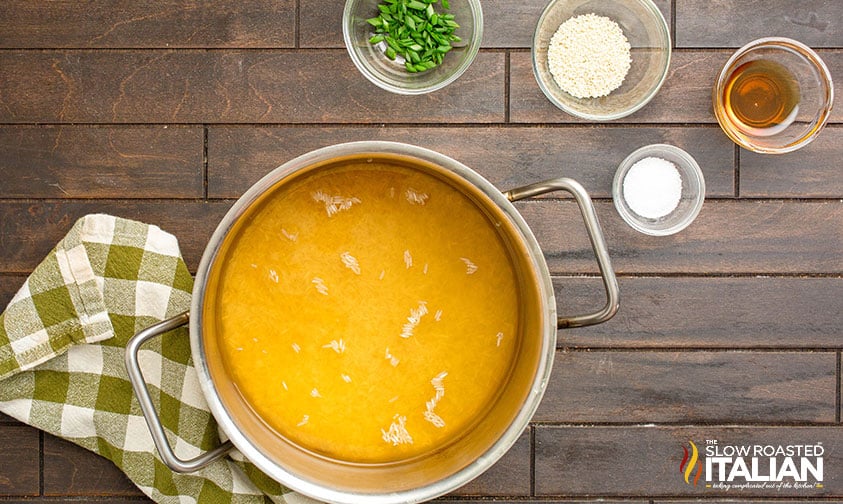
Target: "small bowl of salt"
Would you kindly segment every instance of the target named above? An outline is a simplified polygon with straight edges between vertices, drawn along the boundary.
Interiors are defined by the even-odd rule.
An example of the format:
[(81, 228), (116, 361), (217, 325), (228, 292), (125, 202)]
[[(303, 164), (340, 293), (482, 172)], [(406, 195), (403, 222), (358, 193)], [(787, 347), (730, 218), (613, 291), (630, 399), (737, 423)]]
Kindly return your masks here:
[(622, 218), (633, 228), (648, 235), (663, 236), (674, 234), (689, 226), (701, 210), (705, 196), (705, 182), (701, 169), (693, 157), (682, 149), (666, 144), (653, 144), (635, 150), (620, 164), (615, 175), (612, 192), (615, 206)]

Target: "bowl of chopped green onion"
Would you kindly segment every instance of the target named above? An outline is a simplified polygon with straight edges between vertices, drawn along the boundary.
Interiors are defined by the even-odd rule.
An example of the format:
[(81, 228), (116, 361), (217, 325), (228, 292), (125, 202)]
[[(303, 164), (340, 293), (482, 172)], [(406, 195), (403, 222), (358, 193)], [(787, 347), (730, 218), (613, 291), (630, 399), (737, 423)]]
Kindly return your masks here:
[(413, 95), (428, 93), (442, 88), (454, 81), (467, 70), (479, 51), (483, 28), (482, 10), (479, 0), (346, 0), (343, 18), (343, 34), (346, 47), (356, 67), (367, 79), (379, 87), (398, 94)]

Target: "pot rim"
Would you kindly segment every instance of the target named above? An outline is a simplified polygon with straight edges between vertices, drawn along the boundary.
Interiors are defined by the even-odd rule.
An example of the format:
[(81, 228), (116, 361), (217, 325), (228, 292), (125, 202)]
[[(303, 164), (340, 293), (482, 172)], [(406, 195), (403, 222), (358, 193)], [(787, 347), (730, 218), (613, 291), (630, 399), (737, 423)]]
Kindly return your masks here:
[[(365, 502), (375, 504), (411, 503), (426, 501), (453, 491), (483, 473), (507, 452), (522, 434), (537, 409), (548, 383), (556, 348), (557, 324), (556, 303), (549, 270), (537, 240), (526, 222), (504, 193), (475, 171), (450, 157), (432, 150), (404, 143), (381, 141), (358, 141), (323, 147), (290, 160), (270, 172), (249, 188), (234, 204), (219, 223), (206, 246), (195, 277), (189, 326), (191, 349), (200, 387), (214, 417), (225, 434), (244, 457), (273, 479), (293, 490), (314, 498), (339, 504)], [(369, 153), (375, 156), (386, 154), (414, 158), (436, 165), (456, 175), (478, 189), (496, 205), (520, 234), (529, 255), (528, 262), (534, 271), (538, 290), (539, 311), (543, 316), (540, 357), (529, 392), (516, 416), (503, 433), (488, 449), (470, 464), (448, 476), (423, 486), (402, 491), (385, 493), (363, 493), (329, 488), (293, 473), (269, 457), (239, 429), (223, 403), (213, 382), (206, 358), (202, 332), (203, 307), (208, 276), (225, 237), (235, 223), (256, 200), (279, 181), (300, 170), (332, 159), (351, 155), (360, 156)]]

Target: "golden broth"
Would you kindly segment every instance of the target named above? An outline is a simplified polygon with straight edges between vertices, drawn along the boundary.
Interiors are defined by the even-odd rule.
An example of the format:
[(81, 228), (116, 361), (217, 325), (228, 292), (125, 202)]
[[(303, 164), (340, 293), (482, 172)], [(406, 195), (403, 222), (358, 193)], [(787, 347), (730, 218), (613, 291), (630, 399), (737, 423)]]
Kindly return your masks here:
[(471, 199), (439, 178), (422, 171), (394, 164), (361, 162), (311, 172), (283, 184), (244, 217), (246, 223), (224, 249), (211, 326), (230, 377), (256, 413), (280, 435), (309, 450), (341, 460), (360, 462), (390, 462), (422, 454), (462, 436), (494, 401), (511, 371), (518, 347), (519, 330), (518, 285), (506, 245), (493, 222)]

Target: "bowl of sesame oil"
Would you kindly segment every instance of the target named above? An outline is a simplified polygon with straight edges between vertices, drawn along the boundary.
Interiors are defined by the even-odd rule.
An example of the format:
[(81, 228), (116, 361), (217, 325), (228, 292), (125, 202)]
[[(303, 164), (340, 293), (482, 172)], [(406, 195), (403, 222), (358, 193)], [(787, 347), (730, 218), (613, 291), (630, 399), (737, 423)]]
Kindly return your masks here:
[(767, 37), (750, 42), (735, 52), (724, 65), (713, 88), (712, 97), (714, 112), (722, 129), (735, 143), (750, 151), (769, 154), (780, 154), (794, 151), (812, 142), (825, 126), (830, 116), (834, 100), (833, 80), (827, 66), (815, 51), (798, 41), (780, 37)]

